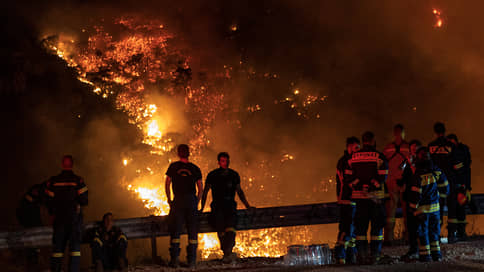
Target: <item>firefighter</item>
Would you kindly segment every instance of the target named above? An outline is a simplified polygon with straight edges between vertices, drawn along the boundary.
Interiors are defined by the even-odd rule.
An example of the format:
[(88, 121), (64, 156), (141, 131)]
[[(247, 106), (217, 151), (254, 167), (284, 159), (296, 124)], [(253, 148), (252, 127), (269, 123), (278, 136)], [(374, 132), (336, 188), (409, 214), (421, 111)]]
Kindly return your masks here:
[(82, 178), (74, 174), (72, 170), (74, 162), (71, 155), (65, 155), (62, 159), (62, 172), (58, 175), (50, 178), (46, 183), (46, 187), (45, 192), (48, 198), (48, 206), (53, 218), (53, 252), (51, 260), (51, 270), (57, 272), (61, 271), (63, 257), (67, 243), (69, 243), (70, 251), (70, 272), (79, 271), (80, 267), (80, 247), (81, 241), (82, 211), (81, 207), (88, 205), (88, 189)]
[(350, 160), (353, 153), (359, 150), (360, 146), (360, 141), (355, 137), (350, 137), (346, 139), (346, 149), (343, 155), (339, 160), (337, 164), (337, 172), (336, 176), (337, 186), (337, 195), (339, 210), (339, 223), (338, 228), (339, 230), (335, 250), (336, 259), (339, 264), (346, 264), (344, 263), (352, 264), (356, 263), (356, 249), (354, 233), (354, 226), (353, 222), (355, 210), (355, 202), (352, 201), (351, 196), (351, 189), (347, 183), (344, 182), (348, 180), (348, 175), (350, 172), (348, 162)]
[(212, 227), (216, 229), (220, 243), (220, 246), (224, 254), (223, 259), (224, 262), (231, 262), (235, 260), (237, 256), (231, 251), (235, 245), (237, 215), (235, 197), (236, 192), (240, 199), (247, 209), (255, 209), (248, 202), (240, 185), (240, 177), (238, 173), (229, 167), (230, 161), (229, 153), (224, 152), (220, 152), (217, 157), (218, 163), (220, 167), (210, 172), (207, 177), (203, 194), (200, 213), (203, 211), (208, 193), (211, 188), (212, 192), (212, 198), (210, 220)]
[(421, 147), (417, 152), (416, 170), (411, 180), (411, 191), (408, 198), (410, 210), (417, 219), (418, 224), (419, 242), (419, 260), (425, 262), (432, 261), (442, 261), (442, 256), (440, 250), (440, 218), (439, 191), (444, 192), (448, 192), (448, 183), (445, 174), (437, 167), (433, 165), (427, 147)]
[[(467, 240), (467, 237), (465, 229), (467, 224), (466, 219), (466, 215), (465, 204), (470, 201), (471, 183), (471, 155), (468, 146), (460, 142), (455, 134), (450, 134), (446, 137), (455, 145), (455, 154), (457, 163), (454, 167), (455, 172), (456, 170), (455, 187), (455, 191), (458, 196), (451, 195), (453, 198), (457, 196), (457, 204), (451, 208), (455, 208), (455, 218), (449, 218), (449, 220), (456, 220), (456, 240), (461, 241)], [(459, 198), (459, 194), (463, 196), (465, 199)], [(454, 212), (449, 211), (449, 214), (454, 214)]]
[(118, 269), (122, 271), (127, 271), (127, 262), (126, 253), (128, 240), (126, 236), (119, 227), (113, 225), (113, 216), (111, 212), (109, 212), (103, 215), (102, 223), (94, 230), (94, 237), (91, 242), (91, 246), (93, 262), (96, 268), (96, 272), (101, 272), (107, 269)]
[(455, 231), (456, 233), (457, 223), (456, 214), (455, 214), (457, 202), (456, 198), (455, 173), (454, 167), (458, 165), (455, 156), (455, 145), (445, 137), (445, 125), (440, 122), (434, 123), (434, 132), (436, 136), (435, 140), (431, 142), (428, 146), (431, 158), (433, 162), (446, 176), (450, 185), (450, 195), (443, 193), (440, 194), (440, 223), (442, 227), (443, 222), (444, 206), (447, 206), (448, 210), (448, 223), (447, 227), (448, 231), (448, 242), (452, 243), (456, 241)]
[[(354, 222), (355, 226), (356, 244), (358, 263), (362, 264), (379, 262), (383, 237), (383, 228), (385, 224), (385, 212), (383, 200), (385, 196), (384, 190), (385, 182), (388, 172), (388, 165), (385, 156), (376, 150), (376, 142), (373, 132), (365, 132), (362, 137), (363, 147), (362, 149), (352, 154), (352, 158), (348, 161), (350, 168), (348, 171), (348, 181), (352, 190), (352, 199), (356, 204), (356, 208)], [(370, 245), (371, 253), (370, 258), (368, 258), (368, 247), (367, 230), (371, 222), (371, 241)]]
[[(36, 184), (29, 188), (28, 192), (24, 194), (20, 201), (16, 211), (17, 219), (20, 224), (25, 228), (39, 227), (43, 225), (41, 214), (41, 209), (45, 202), (45, 196), (44, 192), (45, 188), (45, 184), (43, 183), (41, 184)], [(27, 270), (37, 271), (38, 259), (39, 254), (40, 250), (39, 248), (26, 248), (27, 266)]]
[[(401, 180), (404, 168), (402, 168), (402, 164), (409, 160), (408, 159), (410, 154), (409, 145), (404, 139), (405, 137), (404, 125), (396, 124), (393, 129), (394, 141), (386, 145), (383, 152), (387, 159), (389, 170), (388, 177), (386, 181), (386, 186), (388, 194), (388, 198), (385, 202), (386, 214), (386, 224), (384, 232), (384, 240), (386, 245), (392, 245), (394, 239), (395, 217), (397, 206), (402, 202), (402, 187), (398, 186), (397, 180)], [(402, 204), (403, 207), (406, 204)]]
[(404, 205), (402, 207), (406, 229), (406, 234), (409, 246), (409, 251), (404, 255), (401, 258), (403, 261), (408, 262), (414, 261), (418, 259), (418, 224), (417, 219), (414, 215), (409, 205), (408, 199), (411, 193), (411, 188), (412, 176), (414, 175), (416, 168), (416, 164), (417, 151), (422, 145), (420, 141), (416, 140), (409, 141), (410, 154), (408, 160), (403, 164), (404, 171), (402, 177), (402, 179), (397, 181), (403, 192), (402, 197), (403, 203)]
[[(169, 214), (171, 239), (170, 254), (170, 266), (175, 267), (179, 267), (180, 243), (180, 236), (184, 223), (186, 223), (188, 235), (187, 258), (188, 264), (191, 268), (196, 266), (196, 254), (198, 242), (198, 212), (197, 207), (200, 200), (203, 189), (202, 180), (202, 175), (199, 167), (189, 161), (189, 146), (182, 144), (177, 147), (177, 152), (179, 157), (179, 161), (171, 163), (166, 173), (165, 191), (170, 207), (170, 212)], [(171, 198), (171, 189), (173, 190), (174, 198)]]

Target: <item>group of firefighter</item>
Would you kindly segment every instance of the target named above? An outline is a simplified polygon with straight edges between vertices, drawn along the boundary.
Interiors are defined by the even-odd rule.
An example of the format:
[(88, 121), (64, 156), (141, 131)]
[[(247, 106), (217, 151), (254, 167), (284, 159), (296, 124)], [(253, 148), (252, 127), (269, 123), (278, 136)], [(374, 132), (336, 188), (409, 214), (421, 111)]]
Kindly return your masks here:
[[(337, 163), (337, 193), (340, 210), (339, 232), (335, 252), (337, 262), (366, 264), (379, 262), (384, 238), (382, 233), (385, 227), (385, 243), (392, 244), (395, 224), (395, 216), (398, 205), (402, 206), (406, 229), (405, 233), (410, 247), (409, 252), (402, 258), (406, 260), (437, 261), (442, 259), (440, 248), (440, 231), (445, 205), (448, 210), (448, 242), (452, 243), (466, 239), (465, 228), (466, 224), (465, 203), (470, 200), (470, 152), (466, 145), (459, 143), (455, 134), (445, 135), (444, 123), (436, 123), (433, 128), (437, 138), (425, 147), (417, 139), (408, 143), (404, 140), (405, 132), (401, 124), (394, 126), (394, 141), (385, 147), (383, 153), (377, 152), (375, 137), (372, 132), (364, 132), (361, 141), (355, 137), (348, 138), (344, 155)], [(170, 267), (180, 266), (180, 235), (185, 224), (188, 232), (187, 263), (189, 267), (196, 267), (199, 215), (204, 209), (209, 191), (213, 190), (209, 223), (217, 232), (225, 262), (233, 262), (237, 256), (232, 252), (235, 245), (236, 221), (236, 193), (247, 209), (254, 209), (248, 202), (241, 187), (239, 174), (229, 167), (230, 159), (228, 152), (220, 152), (217, 157), (219, 167), (208, 174), (203, 188), (201, 169), (189, 161), (190, 152), (188, 145), (182, 144), (177, 147), (178, 161), (171, 163), (166, 172), (165, 190), (170, 208), (169, 218), (170, 244)], [(69, 245), (70, 271), (80, 271), (80, 251), (82, 227), (82, 207), (88, 205), (88, 189), (82, 178), (72, 172), (74, 161), (71, 155), (62, 157), (62, 172), (42, 184), (33, 186), (22, 200), (17, 213), (19, 221), (24, 227), (43, 226), (39, 209), (41, 204), (46, 204), (52, 219), (53, 230), (51, 271), (61, 271), (65, 248)], [(93, 261), (97, 272), (107, 269), (127, 269), (126, 251), (128, 238), (119, 228), (113, 225), (113, 214), (106, 213), (98, 227), (93, 229), (90, 236)], [(29, 257), (36, 260), (37, 250), (30, 250)], [(371, 224), (371, 240), (368, 244), (367, 233)]]
[[(445, 124), (438, 122), (434, 125), (435, 140), (425, 146), (418, 140), (405, 141), (404, 125), (398, 124), (393, 127), (394, 141), (386, 145), (382, 153), (377, 151), (375, 137), (372, 132), (366, 132), (362, 135), (361, 144), (359, 138), (351, 137), (347, 139), (345, 152), (337, 164), (337, 196), (340, 209), (339, 231), (335, 251), (337, 261), (341, 264), (374, 264), (380, 262), (382, 245), (394, 245), (395, 220), (397, 208), (401, 205), (405, 228), (404, 234), (409, 246), (409, 251), (402, 257), (402, 261), (439, 261), (443, 258), (440, 250), (441, 230), (445, 206), (449, 215), (447, 220), (448, 244), (466, 240), (466, 214), (465, 205), (470, 202), (471, 181), (471, 156), (467, 146), (459, 142), (455, 134), (446, 135)], [(367, 235), (369, 226), (371, 226), (369, 242)]]
[[(62, 271), (64, 253), (68, 244), (70, 257), (69, 271), (80, 271), (80, 245), (83, 240), (89, 240), (91, 245), (93, 266), (97, 272), (114, 269), (126, 271), (127, 267), (126, 249), (128, 239), (119, 227), (114, 226), (112, 213), (106, 213), (98, 226), (88, 231), (88, 238), (82, 236), (82, 208), (88, 204), (88, 192), (87, 187), (82, 178), (74, 174), (72, 169), (74, 162), (72, 156), (67, 155), (62, 158), (62, 172), (43, 183), (32, 186), (22, 199), (17, 210), (17, 216), (20, 224), (26, 227), (38, 227), (43, 225), (41, 213), (41, 206), (47, 206), (53, 228), (51, 271), (58, 272)], [(182, 227), (186, 224), (188, 235), (187, 258), (187, 265), (192, 268), (196, 266), (196, 258), (198, 239), (198, 215), (203, 211), (209, 191), (212, 190), (211, 212), (209, 218), (209, 222), (217, 232), (221, 247), (224, 254), (223, 262), (235, 262), (236, 256), (232, 251), (235, 245), (236, 225), (236, 205), (235, 196), (236, 192), (247, 209), (254, 209), (248, 202), (243, 191), (240, 186), (240, 177), (237, 172), (229, 168), (230, 160), (229, 154), (225, 152), (219, 153), (217, 157), (219, 167), (208, 174), (203, 189), (202, 176), (199, 167), (189, 161), (189, 146), (182, 144), (177, 147), (179, 160), (171, 164), (166, 173), (166, 193), (170, 209), (169, 219), (170, 243), (170, 266), (179, 267), (180, 243), (180, 235), (183, 231)], [(38, 249), (27, 249), (28, 264), (32, 271), (37, 271)], [(202, 207), (198, 209), (200, 201)]]

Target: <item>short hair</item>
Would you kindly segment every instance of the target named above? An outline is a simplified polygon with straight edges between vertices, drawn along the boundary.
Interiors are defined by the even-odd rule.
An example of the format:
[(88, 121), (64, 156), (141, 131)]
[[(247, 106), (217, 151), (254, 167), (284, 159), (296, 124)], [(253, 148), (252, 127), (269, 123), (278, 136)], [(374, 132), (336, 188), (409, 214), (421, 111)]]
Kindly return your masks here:
[(182, 158), (188, 158), (190, 154), (188, 145), (184, 144), (180, 144), (177, 148), (177, 152), (179, 157)]
[(409, 146), (411, 146), (415, 144), (416, 145), (418, 146), (416, 147), (421, 147), (422, 145), (422, 144), (419, 140), (413, 139), (415, 140), (411, 140), (409, 143)]
[(108, 212), (104, 214), (102, 219), (103, 221), (109, 216), (111, 216), (114, 215), (110, 212)]
[(372, 142), (375, 138), (375, 136), (373, 132), (369, 131), (365, 132), (362, 136), (362, 142), (364, 143), (368, 143)]
[(444, 123), (440, 122), (436, 122), (434, 125), (434, 132), (437, 134), (445, 134), (446, 129)]
[(393, 128), (394, 131), (398, 130), (403, 131), (404, 130), (404, 126), (402, 124), (398, 123), (399, 124), (396, 124)]
[(452, 134), (454, 133), (447, 135), (447, 139), (452, 140), (456, 140), (454, 141), (458, 142), (458, 138), (457, 138), (456, 134)]
[(419, 154), (417, 153), (423, 152), (427, 152), (428, 154), (429, 151), (427, 147), (426, 146), (422, 146), (418, 148), (416, 153)]
[[(62, 165), (65, 166), (69, 167), (73, 167), (74, 163), (74, 161), (72, 155), (64, 155), (62, 158)], [(65, 165), (65, 161), (68, 160), (69, 162), (69, 164), (67, 165)]]
[(224, 157), (228, 159), (229, 161), (230, 157), (229, 154), (226, 152), (221, 152), (217, 155), (217, 159), (219, 162), (221, 158)]
[(356, 137), (352, 136), (353, 137), (348, 137), (346, 140), (346, 146), (353, 144), (360, 144), (360, 140)]

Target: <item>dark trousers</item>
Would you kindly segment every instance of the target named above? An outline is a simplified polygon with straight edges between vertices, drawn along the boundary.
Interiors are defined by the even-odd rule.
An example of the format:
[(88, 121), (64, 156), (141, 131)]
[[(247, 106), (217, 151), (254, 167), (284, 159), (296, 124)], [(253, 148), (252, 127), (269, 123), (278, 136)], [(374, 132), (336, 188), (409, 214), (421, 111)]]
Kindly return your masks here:
[(419, 257), (421, 261), (429, 261), (432, 259), (436, 260), (441, 258), (440, 245), (440, 212), (435, 212), (433, 213), (426, 213), (418, 215), (419, 219), (419, 229), (418, 227), (420, 245), (419, 250)]
[(123, 239), (119, 239), (114, 245), (106, 245), (101, 242), (96, 240), (91, 243), (92, 254), (93, 264), (95, 264), (99, 261), (101, 261), (103, 265), (104, 269), (119, 269), (120, 259), (127, 263), (126, 253), (127, 247), (127, 241)]
[(409, 253), (417, 253), (418, 251), (418, 240), (419, 238), (418, 233), (418, 229), (419, 223), (417, 219), (414, 215), (409, 206), (407, 204), (406, 213), (407, 219), (406, 224), (407, 224), (406, 228), (407, 228), (409, 248)]
[(196, 254), (198, 242), (198, 222), (197, 199), (195, 196), (184, 196), (186, 197), (175, 198), (170, 208), (169, 221), (170, 219), (170, 232), (171, 240), (170, 255), (172, 259), (178, 258), (180, 251), (180, 236), (183, 230), (184, 223), (186, 224), (188, 236), (187, 256), (188, 262), (196, 262)]
[(236, 219), (237, 212), (236, 207), (236, 203), (232, 201), (229, 202), (219, 203), (212, 202), (211, 207), (212, 211), (210, 215), (209, 220), (211, 226), (216, 229), (218, 236), (221, 248), (225, 257), (231, 254), (236, 242), (236, 228), (237, 217)]
[(80, 259), (81, 251), (80, 253), (81, 236), (82, 216), (75, 216), (72, 221), (64, 220), (58, 220), (54, 222), (53, 231), (53, 251), (51, 259), (51, 270), (55, 272), (60, 272), (61, 270), (63, 258), (67, 243), (69, 243), (70, 255), (70, 271), (75, 272), (80, 270)]
[(383, 236), (383, 228), (385, 225), (385, 209), (383, 203), (377, 203), (369, 199), (356, 199), (356, 210), (354, 222), (355, 226), (356, 244), (357, 253), (359, 261), (364, 261), (368, 255), (368, 243), (367, 234), (369, 225), (371, 224), (371, 228), (370, 232), (371, 236), (370, 248), (371, 252), (371, 257), (376, 260), (380, 258)]
[(337, 241), (335, 249), (335, 253), (337, 261), (342, 264), (347, 262), (347, 260), (351, 260), (356, 253), (356, 249), (354, 232), (354, 226), (353, 222), (355, 214), (356, 206), (349, 204), (340, 204), (339, 207), (340, 212), (339, 215), (339, 223), (338, 227), (339, 229)]
[(458, 193), (455, 187), (457, 185), (451, 185), (451, 191), (449, 197), (447, 201), (448, 211), (448, 223), (447, 227), (448, 229), (449, 237), (454, 237), (456, 234), (460, 236), (465, 236), (465, 227), (467, 223), (466, 219), (466, 215), (465, 206), (459, 205), (457, 198)]

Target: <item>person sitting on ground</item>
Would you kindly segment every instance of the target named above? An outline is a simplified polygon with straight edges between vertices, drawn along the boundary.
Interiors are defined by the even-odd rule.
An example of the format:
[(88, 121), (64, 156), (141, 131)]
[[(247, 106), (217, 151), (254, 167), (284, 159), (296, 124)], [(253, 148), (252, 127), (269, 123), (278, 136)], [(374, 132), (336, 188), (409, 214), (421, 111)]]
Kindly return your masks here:
[(112, 213), (108, 212), (103, 217), (102, 223), (94, 230), (94, 237), (91, 243), (92, 254), (93, 262), (96, 268), (96, 272), (101, 272), (105, 269), (118, 269), (122, 271), (127, 271), (127, 260), (126, 256), (127, 242), (127, 238), (126, 236), (119, 227), (113, 225), (114, 222)]

